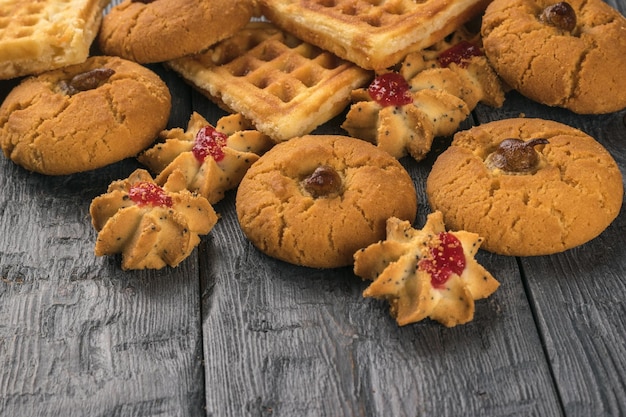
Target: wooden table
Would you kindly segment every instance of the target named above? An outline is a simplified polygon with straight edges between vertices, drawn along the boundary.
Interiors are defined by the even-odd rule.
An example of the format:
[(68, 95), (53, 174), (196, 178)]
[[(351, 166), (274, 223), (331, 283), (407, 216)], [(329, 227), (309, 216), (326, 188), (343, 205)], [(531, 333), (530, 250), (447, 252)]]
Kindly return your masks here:
[[(131, 159), (93, 172), (51, 178), (31, 173), (0, 156), (0, 416), (308, 416), (625, 416), (626, 408), (626, 211), (601, 236), (582, 246), (557, 255), (525, 258), (498, 256), (480, 250), (477, 258), (502, 284), (489, 299), (479, 301), (473, 322), (450, 329), (429, 320), (399, 328), (388, 313), (388, 304), (361, 296), (366, 284), (349, 269), (319, 270), (293, 266), (261, 255), (242, 235), (235, 216), (233, 191), (214, 207), (222, 216), (215, 228), (178, 268), (123, 272), (118, 257), (94, 257), (95, 234), (88, 211), (92, 198), (105, 192), (110, 181), (125, 177), (140, 164)], [(611, 152), (626, 175), (626, 111), (600, 116), (579, 116), (565, 110), (541, 106), (511, 92), (500, 110), (479, 105), (464, 126), (523, 115), (561, 121), (593, 135)], [(193, 109), (215, 122), (223, 113), (174, 75), (157, 65), (151, 66), (170, 85), (174, 100), (169, 127), (184, 127)], [(402, 160), (414, 179), (420, 201), (416, 227), (422, 227), (428, 210), (423, 186), (434, 158), (449, 144), (451, 138), (438, 138), (427, 161)], [(316, 131), (322, 133), (338, 132), (343, 115)], [(4, 97), (15, 82), (1, 82), (0, 98)], [(608, 2), (626, 14), (626, 0)]]

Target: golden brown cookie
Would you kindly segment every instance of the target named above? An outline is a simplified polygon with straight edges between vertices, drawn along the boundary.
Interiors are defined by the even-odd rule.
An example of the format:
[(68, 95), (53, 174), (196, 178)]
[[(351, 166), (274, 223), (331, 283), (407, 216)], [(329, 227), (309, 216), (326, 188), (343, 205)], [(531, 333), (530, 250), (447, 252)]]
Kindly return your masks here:
[(409, 175), (397, 160), (368, 142), (343, 136), (327, 135), (308, 135), (278, 144), (260, 158), (247, 172), (239, 186), (236, 198), (236, 210), (242, 231), (258, 249), (270, 256), (298, 265), (321, 268), (328, 268), (351, 265), (356, 251), (385, 237), (385, 223), (390, 216), (413, 222), (417, 208), (416, 191)]
[(115, 181), (109, 185), (107, 193), (95, 198), (89, 207), (93, 226), (98, 232), (95, 250), (96, 256), (122, 254), (122, 269), (159, 269), (168, 265), (174, 267), (187, 258), (200, 241), (199, 235), (208, 234), (219, 219), (210, 204), (204, 197), (189, 192), (185, 187), (185, 179), (179, 172), (172, 175), (163, 187), (158, 186), (147, 171), (138, 169), (126, 179)]
[(116, 57), (90, 57), (84, 63), (44, 73), (24, 80), (11, 91), (0, 108), (0, 144), (5, 155), (28, 170), (50, 175), (64, 175), (99, 168), (125, 158), (135, 156), (151, 144), (167, 123), (171, 107), (171, 97), (167, 85), (153, 72), (139, 64)]
[(102, 51), (107, 54), (118, 56), (141, 63), (150, 63), (161, 62), (200, 52), (212, 45), (234, 34), (250, 20), (255, 5), (253, 0), (210, 0), (126, 0), (110, 10), (103, 20), (97, 41)]
[(483, 248), (497, 254), (523, 256), (552, 254), (578, 246), (596, 237), (616, 218), (622, 205), (623, 193), (622, 176), (616, 163), (606, 149), (593, 138), (579, 130), (554, 121), (519, 118), (491, 122), (456, 134), (451, 146), (438, 157), (427, 179), (426, 190), (431, 208), (443, 212), (446, 226), (453, 230), (466, 230), (484, 237)]
[(360, 277), (373, 281), (364, 292), (362, 296), (384, 299), (390, 303), (390, 312), (400, 326), (416, 322), (428, 317), (439, 322), (448, 327), (466, 323), (473, 320), (476, 300), (488, 297), (499, 287), (499, 282), (473, 258), (480, 247), (482, 240), (477, 234), (464, 231), (446, 231), (441, 212), (437, 211), (428, 215), (426, 224), (419, 230), (412, 228), (410, 222), (392, 218), (388, 219), (385, 240), (373, 244), (355, 253), (354, 273)]
[(486, 54), (498, 74), (511, 86), (527, 97), (544, 104), (566, 108), (581, 114), (597, 114), (613, 112), (626, 107), (626, 78), (623, 73), (626, 65), (626, 19), (617, 11), (601, 0), (570, 0), (566, 2), (543, 0), (495, 0), (486, 8), (481, 29)]

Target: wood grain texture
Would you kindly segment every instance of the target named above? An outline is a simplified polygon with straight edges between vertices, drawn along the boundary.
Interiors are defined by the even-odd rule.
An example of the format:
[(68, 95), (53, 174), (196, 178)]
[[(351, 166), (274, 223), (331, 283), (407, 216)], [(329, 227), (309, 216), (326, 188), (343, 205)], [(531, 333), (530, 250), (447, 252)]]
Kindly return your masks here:
[[(620, 215), (599, 237), (584, 245), (557, 255), (521, 258), (522, 271), (538, 326), (545, 344), (546, 352), (565, 412), (567, 416), (617, 416), (626, 414), (626, 343), (623, 338), (626, 333), (626, 305), (623, 298), (626, 293), (626, 219), (623, 205)], [(542, 117), (558, 121), (580, 129), (597, 139), (612, 154), (626, 179), (626, 115), (625, 111), (599, 116), (579, 116), (567, 111), (531, 103), (514, 93), (510, 93), (504, 109), (480, 112), (484, 121), (513, 117), (515, 112), (523, 108), (526, 117)]]
[(201, 415), (203, 411), (202, 339), (200, 333), (200, 301), (197, 258), (193, 256), (181, 268), (158, 271), (121, 272), (119, 257), (96, 258), (93, 253), (96, 233), (91, 225), (88, 209), (92, 198), (104, 192), (111, 181), (125, 177), (140, 165), (131, 160), (89, 173), (58, 177), (48, 177), (27, 172), (3, 157), (0, 161), (0, 316), (0, 416), (169, 415)]
[[(504, 286), (488, 301), (479, 303), (475, 320), (468, 325), (449, 330), (428, 321), (399, 329), (389, 315), (387, 304), (360, 297), (365, 285), (348, 270), (320, 271), (292, 267), (264, 257), (246, 243), (241, 236), (227, 234), (229, 242), (240, 241), (244, 249), (234, 258), (216, 257), (213, 291), (206, 304), (203, 322), (206, 350), (207, 392), (207, 409), (210, 415), (308, 415), (372, 415), (391, 416), (414, 415), (511, 415), (521, 411), (528, 415), (559, 415), (559, 409), (538, 337), (519, 278), (515, 260), (481, 255), (481, 262), (496, 271)], [(217, 232), (213, 241), (220, 247)]]
[[(206, 392), (207, 412), (210, 416), (233, 415), (313, 416), (328, 415), (363, 416), (459, 415), (472, 416), (524, 414), (542, 416), (560, 416), (559, 403), (515, 259), (480, 253), (479, 260), (502, 281), (502, 287), (490, 299), (478, 302), (475, 320), (470, 324), (450, 330), (428, 321), (399, 329), (389, 314), (387, 303), (362, 298), (361, 293), (366, 285), (348, 269), (318, 270), (296, 267), (264, 256), (248, 243), (238, 228), (232, 193), (216, 207), (222, 216), (206, 249), (210, 265), (203, 275), (204, 287), (210, 289), (204, 298), (203, 333), (205, 340)], [(424, 190), (425, 179), (438, 151), (444, 150), (450, 140), (440, 139), (427, 160), (419, 164), (407, 158), (402, 161), (415, 181), (421, 207), (419, 216), (423, 222), (428, 211)], [(341, 133), (325, 125), (323, 133)]]

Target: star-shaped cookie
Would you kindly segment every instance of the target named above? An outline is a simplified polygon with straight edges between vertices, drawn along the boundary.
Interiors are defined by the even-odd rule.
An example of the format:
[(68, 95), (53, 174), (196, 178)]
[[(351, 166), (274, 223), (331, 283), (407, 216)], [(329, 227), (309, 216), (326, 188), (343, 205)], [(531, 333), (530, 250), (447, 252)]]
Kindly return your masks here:
[(465, 231), (445, 231), (442, 213), (437, 211), (429, 215), (425, 226), (420, 230), (414, 229), (409, 222), (392, 217), (387, 220), (386, 240), (371, 245), (355, 253), (354, 273), (362, 278), (374, 281), (363, 291), (363, 296), (387, 300), (390, 304), (390, 311), (400, 326), (416, 322), (428, 317), (448, 327), (466, 323), (473, 319), (475, 308), (474, 301), (490, 296), (499, 286), (499, 282), (482, 266), (474, 258), (483, 240), (477, 234)]
[[(422, 51), (408, 54), (397, 73), (392, 71), (378, 74), (370, 86), (353, 90), (351, 95), (352, 104), (341, 127), (352, 136), (371, 142), (399, 159), (408, 154), (417, 161), (423, 160), (430, 150), (434, 138), (453, 134), (479, 102), (495, 107), (500, 107), (504, 101), (504, 90), (501, 82), (489, 64), (480, 47), (480, 38), (460, 28), (453, 35)], [(401, 76), (403, 81), (386, 87), (386, 94), (399, 95), (405, 93), (411, 98), (408, 102), (386, 103), (372, 96), (372, 86), (391, 74)]]
[(122, 253), (122, 269), (160, 269), (167, 265), (175, 267), (190, 254), (200, 241), (199, 235), (209, 234), (219, 218), (208, 201), (203, 197), (189, 191), (185, 187), (185, 180), (179, 172), (175, 172), (163, 187), (158, 186), (146, 170), (137, 169), (127, 179), (115, 181), (109, 185), (107, 192), (95, 198), (90, 205), (91, 222), (98, 233), (94, 253), (99, 256)]
[(188, 189), (207, 198), (211, 204), (215, 204), (223, 198), (226, 191), (236, 188), (247, 170), (262, 154), (273, 146), (273, 142), (265, 135), (251, 128), (250, 123), (239, 114), (230, 114), (219, 119), (215, 127), (195, 111), (189, 121), (187, 129), (177, 128), (160, 132), (162, 141), (140, 155), (138, 160), (156, 174), (155, 182), (162, 186), (174, 171), (180, 171), (186, 179)]

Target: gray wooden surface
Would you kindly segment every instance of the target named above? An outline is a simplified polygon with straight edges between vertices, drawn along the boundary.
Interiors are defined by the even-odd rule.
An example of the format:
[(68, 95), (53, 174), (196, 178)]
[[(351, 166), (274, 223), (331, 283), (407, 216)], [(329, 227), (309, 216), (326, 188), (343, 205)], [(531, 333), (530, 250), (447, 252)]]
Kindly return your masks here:
[[(125, 177), (140, 164), (131, 159), (93, 172), (60, 177), (48, 177), (31, 173), (0, 157), (0, 417), (8, 416), (591, 416), (626, 416), (626, 212), (621, 215), (601, 236), (587, 244), (558, 255), (528, 258), (503, 257), (480, 251), (477, 258), (502, 284), (489, 299), (478, 301), (474, 322), (448, 329), (430, 320), (399, 328), (388, 313), (388, 304), (360, 296), (366, 284), (348, 268), (320, 270), (292, 266), (262, 255), (245, 239), (236, 221), (233, 192), (214, 207), (222, 216), (215, 228), (177, 269), (122, 272), (119, 257), (97, 258), (92, 254), (96, 235), (87, 212), (92, 198), (104, 192), (111, 181)], [(610, 150), (626, 176), (626, 111), (600, 116), (577, 116), (567, 111), (540, 106), (510, 92), (502, 109), (479, 106), (463, 127), (522, 114), (561, 121), (588, 132)], [(185, 126), (192, 109), (214, 122), (223, 113), (173, 74), (156, 65), (151, 67), (169, 84), (175, 101), (169, 127)], [(421, 203), (415, 225), (421, 228), (428, 212), (423, 185), (435, 156), (447, 146), (450, 138), (439, 138), (427, 161), (402, 160), (414, 179)], [(318, 130), (322, 133), (340, 132), (341, 116)], [(1, 100), (14, 83), (0, 82)], [(626, 0), (609, 3), (626, 13)]]

